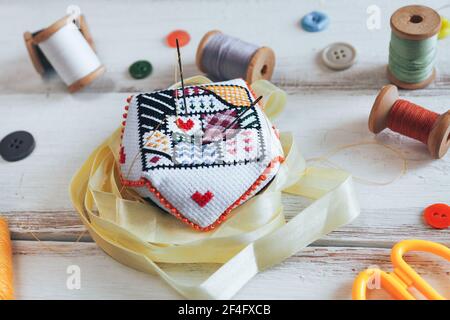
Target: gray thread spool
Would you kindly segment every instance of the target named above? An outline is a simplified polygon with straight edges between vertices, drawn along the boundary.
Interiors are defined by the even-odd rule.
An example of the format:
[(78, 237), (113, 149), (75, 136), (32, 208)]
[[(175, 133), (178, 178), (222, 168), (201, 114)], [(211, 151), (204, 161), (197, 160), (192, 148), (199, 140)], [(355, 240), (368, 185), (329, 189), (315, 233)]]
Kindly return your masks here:
[(228, 80), (236, 78), (242, 78), (251, 83), (259, 79), (271, 80), (275, 63), (275, 56), (273, 50), (267, 47), (261, 47), (224, 34), (219, 31), (214, 30), (206, 33), (200, 42), (197, 50), (196, 63), (200, 70), (214, 78), (214, 80)]

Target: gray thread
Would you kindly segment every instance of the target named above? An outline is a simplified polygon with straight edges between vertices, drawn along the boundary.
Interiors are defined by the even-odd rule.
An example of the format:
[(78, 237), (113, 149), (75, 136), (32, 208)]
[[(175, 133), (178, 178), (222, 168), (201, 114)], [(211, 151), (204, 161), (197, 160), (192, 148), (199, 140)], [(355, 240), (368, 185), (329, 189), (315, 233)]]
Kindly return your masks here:
[(253, 55), (259, 48), (258, 46), (221, 33), (216, 33), (208, 39), (203, 51), (202, 61), (202, 65), (207, 74), (215, 78), (215, 80), (226, 80), (238, 78), (246, 78), (247, 69)]

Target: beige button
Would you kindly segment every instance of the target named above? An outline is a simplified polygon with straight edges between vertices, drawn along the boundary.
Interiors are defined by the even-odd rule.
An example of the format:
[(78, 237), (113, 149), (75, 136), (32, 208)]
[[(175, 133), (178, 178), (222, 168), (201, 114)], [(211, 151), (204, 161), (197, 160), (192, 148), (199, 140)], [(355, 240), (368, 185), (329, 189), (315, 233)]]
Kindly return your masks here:
[(355, 63), (356, 59), (356, 49), (351, 45), (347, 43), (339, 42), (338, 43), (334, 43), (325, 48), (322, 53), (322, 59), (325, 65), (330, 68), (336, 70), (340, 70), (347, 69)]

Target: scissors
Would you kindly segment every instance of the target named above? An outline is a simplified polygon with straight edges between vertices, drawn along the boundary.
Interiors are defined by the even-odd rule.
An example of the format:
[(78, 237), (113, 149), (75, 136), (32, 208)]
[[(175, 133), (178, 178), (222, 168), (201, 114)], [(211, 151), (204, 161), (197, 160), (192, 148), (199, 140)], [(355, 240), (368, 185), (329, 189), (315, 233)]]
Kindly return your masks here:
[(417, 300), (417, 298), (411, 293), (412, 289), (416, 289), (429, 300), (447, 300), (441, 295), (422, 278), (412, 267), (407, 264), (403, 258), (404, 254), (410, 251), (419, 251), (432, 253), (441, 257), (450, 262), (450, 249), (442, 244), (423, 240), (405, 240), (398, 243), (392, 248), (391, 255), (391, 260), (394, 267), (393, 272), (386, 272), (378, 269), (372, 268), (367, 269), (359, 274), (354, 282), (352, 290), (352, 300), (366, 300), (367, 286), (370, 281), (372, 281), (374, 276), (379, 276), (381, 287), (384, 289), (397, 300)]

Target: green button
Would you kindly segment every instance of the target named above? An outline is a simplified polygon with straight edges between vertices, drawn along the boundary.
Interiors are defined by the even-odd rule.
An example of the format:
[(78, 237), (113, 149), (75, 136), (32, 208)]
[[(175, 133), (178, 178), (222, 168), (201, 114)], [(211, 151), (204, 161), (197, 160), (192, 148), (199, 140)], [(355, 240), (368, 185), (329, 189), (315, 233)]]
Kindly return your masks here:
[(133, 63), (129, 68), (129, 72), (132, 77), (136, 79), (141, 79), (145, 78), (151, 74), (153, 68), (152, 67), (151, 63), (145, 60), (141, 60)]

